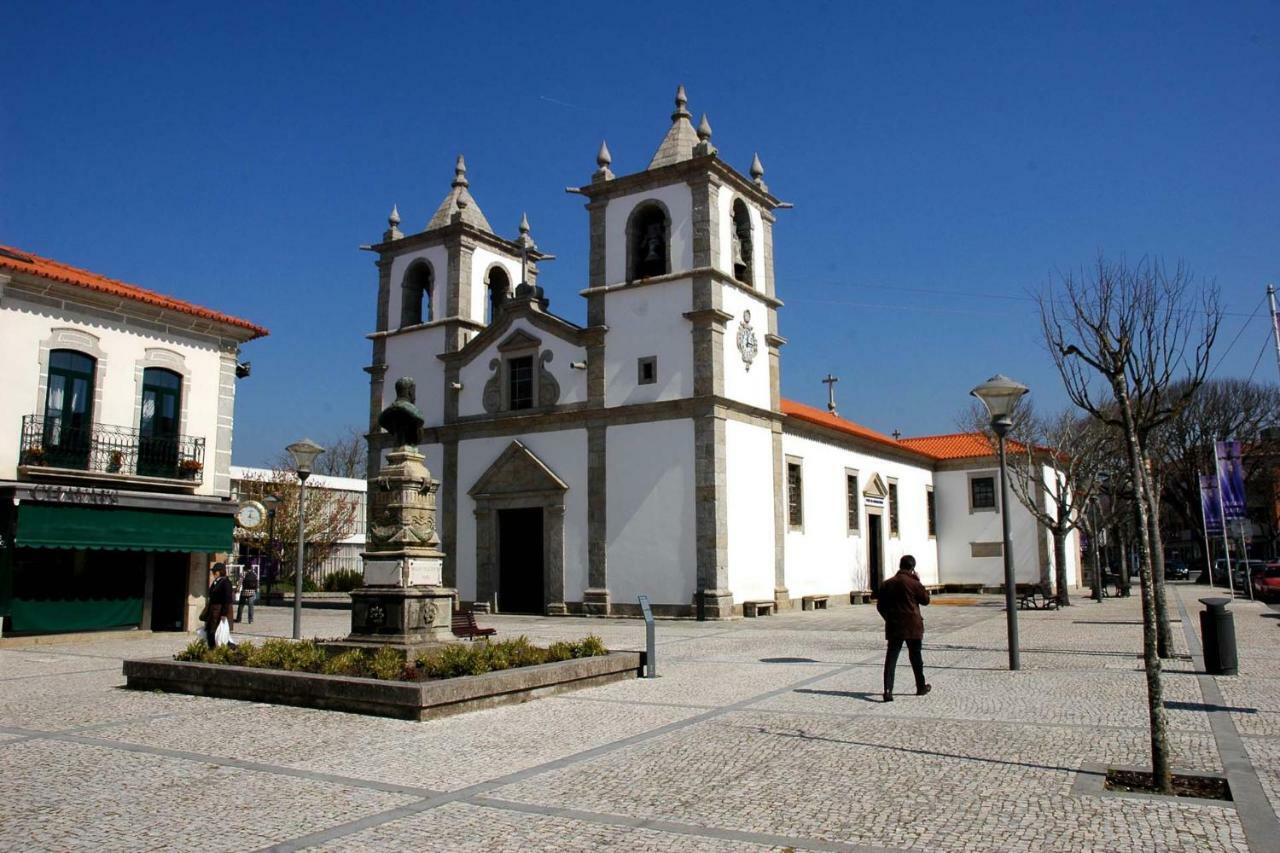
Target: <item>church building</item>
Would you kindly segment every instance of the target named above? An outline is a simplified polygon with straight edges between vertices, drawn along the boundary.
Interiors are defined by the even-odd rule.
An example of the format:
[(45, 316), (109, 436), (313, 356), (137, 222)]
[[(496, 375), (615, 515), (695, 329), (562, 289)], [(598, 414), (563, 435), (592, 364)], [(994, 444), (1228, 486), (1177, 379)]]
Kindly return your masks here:
[[(719, 618), (793, 607), (824, 607), (864, 600), (895, 570), (901, 554), (913, 553), (925, 584), (995, 585), (1002, 577), (999, 511), (989, 493), (995, 464), (989, 452), (950, 461), (930, 445), (886, 436), (821, 410), (781, 399), (780, 291), (774, 277), (774, 213), (787, 206), (769, 191), (758, 156), (744, 175), (719, 157), (705, 115), (695, 129), (682, 86), (666, 134), (644, 171), (616, 176), (603, 143), (590, 182), (572, 191), (585, 198), (590, 248), (585, 327), (554, 314), (538, 275), (539, 251), (524, 219), (515, 240), (497, 236), (473, 197), (465, 162), (459, 156), (450, 190), (421, 233), (402, 234), (395, 209), (376, 252), (379, 284), (370, 376), (370, 479), (375, 478), (387, 448), (376, 415), (395, 398), (395, 380), (412, 376), (426, 424), (421, 449), (440, 484), (438, 526), (445, 556), (444, 581), (475, 609), (509, 612), (619, 614), (638, 613), (637, 596), (648, 596), (658, 614)], [(1022, 510), (1014, 538), (1031, 548), (1019, 565), (1019, 581), (1040, 582), (1051, 557)], [(952, 526), (955, 546), (942, 547)]]

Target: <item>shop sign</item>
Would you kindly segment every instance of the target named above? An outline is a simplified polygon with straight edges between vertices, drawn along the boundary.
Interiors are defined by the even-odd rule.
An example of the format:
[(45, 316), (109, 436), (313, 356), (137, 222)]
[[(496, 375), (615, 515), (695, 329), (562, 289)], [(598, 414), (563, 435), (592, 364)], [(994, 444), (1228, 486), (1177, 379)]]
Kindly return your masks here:
[(46, 502), (85, 505), (114, 506), (119, 504), (119, 490), (87, 487), (77, 487), (46, 485), (37, 485), (30, 490), (33, 500)]

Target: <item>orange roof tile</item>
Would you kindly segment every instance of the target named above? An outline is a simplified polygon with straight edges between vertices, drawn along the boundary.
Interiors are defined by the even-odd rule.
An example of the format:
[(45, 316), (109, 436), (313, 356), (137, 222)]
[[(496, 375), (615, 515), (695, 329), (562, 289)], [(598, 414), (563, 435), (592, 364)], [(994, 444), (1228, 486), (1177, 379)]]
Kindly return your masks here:
[(781, 404), (781, 411), (790, 418), (825, 427), (859, 438), (925, 456), (932, 456), (928, 452), (906, 445), (906, 441), (900, 441), (851, 421), (846, 420), (825, 411), (790, 400), (782, 399)]
[[(901, 439), (899, 443), (941, 460), (988, 457), (995, 455), (995, 451), (984, 434), (973, 432), (906, 438)], [(1020, 451), (1025, 447), (1018, 442), (1010, 440), (1007, 444), (1011, 450)]]
[(267, 336), (268, 330), (251, 322), (78, 268), (32, 254), (33, 253), (0, 244), (0, 268), (29, 274), (77, 286), (110, 295), (133, 300), (248, 330), (254, 334), (250, 339)]

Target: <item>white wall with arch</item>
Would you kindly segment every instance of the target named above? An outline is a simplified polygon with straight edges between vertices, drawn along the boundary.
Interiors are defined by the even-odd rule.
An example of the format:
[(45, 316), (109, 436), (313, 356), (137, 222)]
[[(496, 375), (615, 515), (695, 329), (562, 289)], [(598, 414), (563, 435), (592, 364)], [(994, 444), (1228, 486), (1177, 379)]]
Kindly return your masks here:
[(655, 200), (663, 204), (671, 218), (668, 249), (672, 273), (691, 269), (693, 265), (692, 248), (692, 190), (684, 182), (609, 199), (605, 209), (605, 263), (606, 284), (616, 284), (627, 280), (628, 239), (627, 224), (632, 211), (647, 200)]

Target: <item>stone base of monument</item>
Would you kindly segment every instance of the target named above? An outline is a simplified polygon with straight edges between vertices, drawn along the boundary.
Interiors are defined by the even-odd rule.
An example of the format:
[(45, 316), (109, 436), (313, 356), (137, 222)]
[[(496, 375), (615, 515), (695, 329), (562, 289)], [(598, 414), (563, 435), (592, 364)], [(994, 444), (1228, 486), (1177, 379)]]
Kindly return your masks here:
[(382, 587), (364, 586), (351, 591), (352, 607), (352, 631), (343, 644), (366, 646), (392, 646), (409, 650), (456, 641), (452, 631), (452, 611), (456, 593), (455, 589), (439, 586)]

